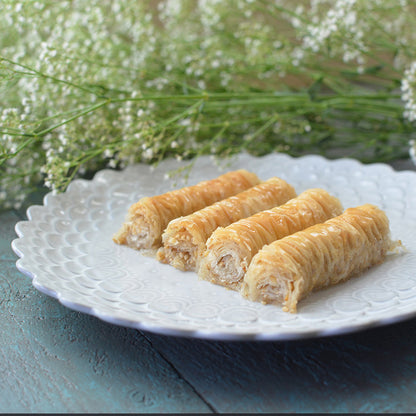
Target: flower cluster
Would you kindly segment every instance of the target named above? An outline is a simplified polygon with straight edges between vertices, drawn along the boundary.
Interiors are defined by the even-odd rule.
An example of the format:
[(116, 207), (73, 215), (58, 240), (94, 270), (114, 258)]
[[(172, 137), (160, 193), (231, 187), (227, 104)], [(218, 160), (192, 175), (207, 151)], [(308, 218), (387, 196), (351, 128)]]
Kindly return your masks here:
[(405, 72), (401, 83), (402, 99), (405, 104), (405, 110), (403, 114), (405, 118), (412, 122), (416, 121), (416, 62), (415, 60)]
[(155, 163), (165, 158), (192, 159), (202, 154), (225, 157), (244, 150), (258, 155), (278, 151), (298, 155), (311, 152), (333, 157), (346, 154), (364, 161), (383, 161), (408, 155), (408, 142), (413, 139), (416, 116), (416, 32), (412, 30), (416, 22), (416, 9), (408, 0), (309, 0), (299, 3), (280, 0), (143, 0), (136, 2), (125, 0), (65, 0), (59, 1), (3, 0), (0, 21), (5, 33), (0, 39), (0, 208), (18, 208), (28, 194), (42, 183), (54, 191), (63, 191), (74, 177), (90, 174), (104, 167), (119, 169), (136, 162)]
[(332, 57), (339, 52), (342, 56), (342, 62), (356, 61), (361, 69), (365, 61), (365, 53), (368, 51), (364, 41), (365, 32), (368, 32), (368, 24), (367, 20), (357, 18), (358, 13), (357, 8), (357, 0), (337, 0), (333, 6), (326, 13), (322, 20), (316, 18), (312, 20), (312, 23), (306, 26), (306, 33), (303, 38), (303, 47), (307, 50), (309, 49), (316, 53), (323, 49), (327, 50)]

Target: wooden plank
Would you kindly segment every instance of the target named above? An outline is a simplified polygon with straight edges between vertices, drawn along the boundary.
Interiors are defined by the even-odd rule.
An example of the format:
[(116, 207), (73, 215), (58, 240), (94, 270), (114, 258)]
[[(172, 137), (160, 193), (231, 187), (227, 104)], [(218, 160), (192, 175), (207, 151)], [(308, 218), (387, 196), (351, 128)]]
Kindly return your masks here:
[(0, 261), (13, 260), (17, 259), (11, 248), (11, 241), (18, 237), (14, 231), (15, 223), (21, 219), (15, 212), (11, 211), (8, 211), (0, 213)]
[(416, 406), (416, 319), (407, 322), (350, 335), (300, 341), (260, 343), (250, 342), (214, 342), (199, 340), (172, 338), (150, 334), (146, 335), (152, 343), (213, 407), (219, 413), (265, 412), (278, 413), (290, 412), (345, 413), (413, 412)]
[(48, 189), (43, 187), (36, 190), (29, 194), (23, 202), (22, 206), (17, 210), (16, 211), (16, 212), (19, 216), (21, 219), (25, 220), (27, 219), (26, 212), (29, 207), (33, 205), (43, 205), (43, 200), (44, 196), (50, 191)]
[(1, 302), (3, 313), (1, 318), (0, 353), (1, 372), (3, 376), (0, 400), (2, 411), (9, 412), (162, 412), (168, 409), (175, 412), (191, 411), (196, 412), (210, 412), (209, 408), (179, 375), (151, 346), (137, 331), (110, 325), (90, 316), (72, 311), (60, 305), (57, 301), (39, 293), (26, 282), (17, 281), (16, 274), (11, 265), (5, 264), (0, 273), (0, 280), (2, 289)]
[(11, 252), (10, 242), (14, 237), (14, 224), (17, 218), (15, 214), (8, 212), (0, 215), (1, 232), (0, 237), (0, 372), (1, 376), (0, 407), (1, 412), (43, 413), (48, 412), (121, 413), (170, 412), (188, 412), (205, 413), (213, 411), (180, 375), (152, 346), (138, 331), (108, 324), (90, 316), (73, 311), (63, 306), (57, 301), (37, 291), (31, 284), (30, 279), (19, 272), (15, 266), (16, 256)]
[(403, 170), (407, 170), (416, 171), (416, 166), (410, 158), (408, 159), (402, 159), (393, 161), (389, 163), (394, 169), (399, 171)]

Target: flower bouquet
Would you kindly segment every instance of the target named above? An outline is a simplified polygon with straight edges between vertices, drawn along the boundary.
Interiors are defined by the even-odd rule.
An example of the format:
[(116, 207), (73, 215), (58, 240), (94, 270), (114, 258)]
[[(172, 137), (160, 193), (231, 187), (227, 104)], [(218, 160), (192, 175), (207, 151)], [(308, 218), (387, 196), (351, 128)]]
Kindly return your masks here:
[(244, 150), (257, 156), (277, 151), (297, 156), (308, 153), (320, 154), (330, 158), (349, 156), (365, 162), (387, 161), (415, 155), (416, 87), (416, 6), (409, 0), (308, 0), (293, 2), (282, 0), (118, 0), (6, 1), (1, 4), (0, 22), (4, 29), (0, 41), (0, 204), (2, 208), (19, 207), (29, 193), (43, 184), (56, 192), (63, 191), (74, 177), (91, 174), (104, 167), (121, 168), (136, 162), (157, 163), (167, 157), (190, 160), (190, 166), (199, 155), (210, 154), (222, 159)]

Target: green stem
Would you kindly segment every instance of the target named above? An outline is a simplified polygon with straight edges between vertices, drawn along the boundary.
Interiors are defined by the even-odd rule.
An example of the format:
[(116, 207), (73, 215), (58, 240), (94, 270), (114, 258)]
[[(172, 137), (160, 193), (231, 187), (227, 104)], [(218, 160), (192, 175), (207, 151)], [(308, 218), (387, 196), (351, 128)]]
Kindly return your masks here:
[(91, 94), (96, 95), (95, 91), (77, 84), (71, 82), (66, 80), (61, 79), (51, 75), (46, 74), (36, 69), (23, 64), (17, 62), (3, 56), (0, 56), (0, 62), (3, 61), (13, 65), (30, 71), (30, 73), (25, 73), (25, 75), (37, 76), (41, 78), (49, 79), (57, 83), (61, 83)]
[(159, 130), (162, 130), (167, 126), (183, 118), (193, 111), (192, 110), (196, 108), (201, 105), (203, 101), (199, 100), (184, 111), (180, 113), (161, 123), (157, 126)]
[[(96, 110), (108, 104), (110, 100), (106, 100), (84, 109), (73, 116), (65, 120), (55, 124), (41, 131), (37, 132), (28, 132), (19, 134), (19, 136), (28, 137), (23, 143), (19, 145), (15, 152), (6, 154), (1, 157), (0, 161), (0, 166), (7, 160), (13, 158), (25, 148), (32, 143), (40, 139), (47, 134), (59, 127), (63, 125), (67, 124), (76, 119), (87, 114)], [(0, 131), (0, 134), (8, 134), (7, 130), (5, 131)]]
[(6, 153), (1, 155), (0, 160), (0, 166), (2, 166), (5, 161), (9, 159), (11, 159), (21, 152), (22, 150), (34, 141), (37, 140), (35, 139), (37, 138), (32, 136), (28, 138), (22, 143), (18, 146), (15, 152), (11, 153)]
[(268, 129), (279, 119), (278, 115), (274, 115), (265, 123), (258, 129), (252, 134), (250, 135), (249, 139), (245, 141), (244, 146), (246, 148), (252, 143), (255, 138)]
[(201, 155), (205, 153), (207, 150), (212, 148), (213, 143), (215, 143), (225, 132), (230, 126), (230, 124), (229, 122), (225, 122), (221, 127), (217, 133), (213, 136), (211, 140), (210, 140), (201, 148), (200, 153)]
[(306, 17), (299, 14), (285, 7), (279, 5), (275, 3), (271, 4), (270, 3), (264, 0), (261, 2), (267, 6), (269, 6), (270, 5), (277, 10), (277, 11), (285, 13), (293, 17), (294, 17), (300, 21), (305, 24), (309, 24), (311, 23), (310, 19), (307, 19)]
[(36, 137), (41, 137), (62, 126), (76, 119), (94, 111), (107, 105), (112, 101), (108, 99), (104, 101), (102, 101), (92, 106), (88, 107), (81, 111), (77, 113), (73, 116), (60, 122), (53, 125), (39, 132), (34, 133), (32, 134)]

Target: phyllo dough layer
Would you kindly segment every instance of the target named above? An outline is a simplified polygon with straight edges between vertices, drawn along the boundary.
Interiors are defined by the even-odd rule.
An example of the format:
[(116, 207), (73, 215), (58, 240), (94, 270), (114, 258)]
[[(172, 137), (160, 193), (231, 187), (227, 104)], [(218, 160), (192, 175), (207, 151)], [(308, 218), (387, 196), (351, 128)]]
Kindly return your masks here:
[(153, 197), (144, 197), (129, 208), (127, 217), (119, 232), (114, 235), (113, 240), (119, 244), (123, 244), (135, 249), (147, 249), (160, 247), (162, 234), (169, 222), (175, 218), (189, 214), (258, 184), (261, 180), (253, 173), (243, 169), (224, 174), (215, 179), (201, 182), (193, 186), (186, 187)]
[(244, 279), (242, 294), (251, 300), (266, 303), (282, 304), (285, 311), (296, 312), (298, 301), (314, 290), (343, 281), (383, 261), (388, 251), (394, 248), (397, 244), (390, 239), (389, 221), (384, 212), (376, 206), (370, 204), (366, 204), (355, 208), (349, 208), (341, 215), (331, 219), (322, 224), (318, 224), (274, 242), (260, 250), (252, 260)]
[(244, 276), (253, 257), (263, 246), (286, 236), (315, 224), (323, 222), (342, 213), (343, 209), (339, 200), (322, 189), (316, 188), (304, 192), (297, 197), (278, 207), (260, 212), (252, 216), (238, 221), (224, 228), (218, 228), (207, 241), (206, 250), (202, 256), (198, 273), (200, 278), (236, 290), (240, 288)]
[(196, 270), (201, 255), (205, 249), (206, 240), (219, 226), (224, 227), (236, 221), (250, 216), (260, 211), (278, 206), (296, 196), (294, 188), (283, 180), (275, 177), (268, 180), (238, 194), (215, 203), (191, 214), (171, 221), (162, 236), (163, 247), (159, 249), (157, 256), (160, 261), (168, 263), (181, 270)]

